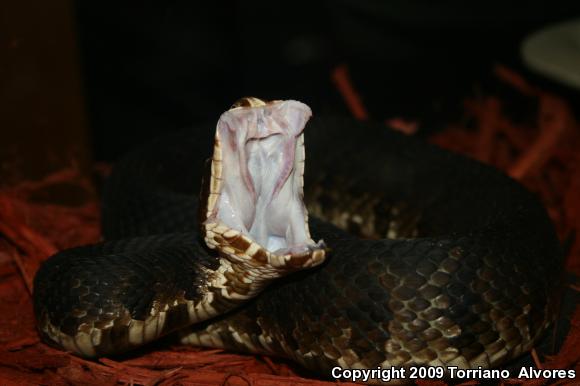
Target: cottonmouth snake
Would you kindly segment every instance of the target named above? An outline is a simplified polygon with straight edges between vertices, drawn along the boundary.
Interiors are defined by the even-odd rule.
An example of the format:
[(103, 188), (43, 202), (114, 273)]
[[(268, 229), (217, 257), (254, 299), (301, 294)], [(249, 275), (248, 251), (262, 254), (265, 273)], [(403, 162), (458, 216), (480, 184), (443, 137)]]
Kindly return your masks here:
[[(444, 365), (465, 368), (498, 366), (530, 349), (553, 318), (553, 298), (560, 271), (561, 251), (550, 221), (535, 197), (514, 181), (494, 169), (376, 125), (329, 117), (312, 120), (301, 134), (311, 109), (296, 101), (277, 101), (268, 104), (248, 97), (223, 114), (218, 125), (213, 161), (203, 164), (211, 149), (210, 126), (168, 135), (137, 149), (116, 166), (103, 192), (103, 243), (61, 251), (43, 264), (35, 279), (34, 305), (40, 333), (47, 342), (84, 357), (113, 356), (178, 330), (182, 341), (197, 345), (282, 355), (328, 377), (331, 367), (368, 368), (414, 365)], [(302, 203), (302, 176), (310, 220)], [(200, 205), (195, 199), (205, 169)], [(307, 142), (307, 163), (302, 143)]]

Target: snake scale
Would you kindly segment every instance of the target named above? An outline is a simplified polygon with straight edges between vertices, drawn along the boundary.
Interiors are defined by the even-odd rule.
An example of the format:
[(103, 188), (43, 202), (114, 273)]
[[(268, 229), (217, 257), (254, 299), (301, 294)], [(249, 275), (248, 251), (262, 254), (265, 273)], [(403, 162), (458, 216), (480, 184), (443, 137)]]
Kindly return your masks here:
[(418, 365), (469, 368), (498, 366), (530, 349), (553, 319), (553, 304), (561, 268), (561, 250), (552, 225), (537, 199), (515, 181), (490, 167), (376, 125), (334, 117), (310, 118), (310, 108), (297, 101), (264, 102), (254, 98), (244, 98), (219, 118), (214, 144), (209, 125), (167, 135), (138, 148), (117, 164), (104, 189), (102, 228), (105, 242), (61, 251), (44, 263), (35, 278), (34, 305), (40, 333), (46, 342), (84, 357), (109, 356), (131, 350), (175, 331), (182, 343), (285, 356), (326, 377), (332, 367), (365, 368)]

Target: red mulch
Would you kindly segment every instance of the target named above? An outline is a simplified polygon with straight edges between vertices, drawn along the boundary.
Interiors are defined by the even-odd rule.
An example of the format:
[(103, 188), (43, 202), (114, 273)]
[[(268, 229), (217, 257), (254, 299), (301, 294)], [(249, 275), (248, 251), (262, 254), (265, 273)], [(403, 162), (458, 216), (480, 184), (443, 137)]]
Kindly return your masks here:
[[(90, 181), (72, 169), (53, 174), (39, 182), (24, 182), (15, 186), (0, 189), (0, 346), (0, 384), (36, 384), (59, 385), (63, 384), (216, 385), (328, 385), (333, 383), (307, 379), (296, 374), (295, 368), (282, 361), (261, 356), (231, 354), (218, 350), (204, 350), (186, 347), (163, 347), (129, 359), (88, 361), (51, 348), (40, 342), (35, 330), (31, 301), (32, 279), (41, 261), (59, 249), (99, 241), (99, 214), (97, 200)], [(580, 277), (580, 128), (566, 100), (537, 88), (509, 69), (498, 67), (495, 72), (499, 79), (514, 88), (532, 107), (534, 118), (521, 123), (511, 118), (505, 100), (497, 96), (465, 100), (465, 121), (473, 125), (454, 125), (430, 139), (441, 146), (473, 157), (501, 168), (540, 195), (557, 227), (560, 238), (570, 246), (565, 269)], [(580, 308), (577, 304), (568, 335), (557, 356), (535, 359), (539, 368), (580, 369)], [(347, 67), (340, 67), (332, 74), (338, 89), (357, 118), (367, 119), (368, 115), (361, 100), (349, 80)], [(50, 203), (50, 191), (73, 188), (84, 198), (71, 207)], [(393, 119), (388, 122), (397, 129), (407, 133), (415, 132), (420, 124), (399, 119)], [(527, 382), (538, 385), (552, 383), (541, 379)], [(441, 385), (443, 382), (421, 381), (421, 385)], [(520, 380), (505, 380), (504, 384), (522, 384)], [(465, 385), (479, 384), (477, 381), (465, 381)], [(562, 381), (558, 384), (574, 384), (574, 381)]]

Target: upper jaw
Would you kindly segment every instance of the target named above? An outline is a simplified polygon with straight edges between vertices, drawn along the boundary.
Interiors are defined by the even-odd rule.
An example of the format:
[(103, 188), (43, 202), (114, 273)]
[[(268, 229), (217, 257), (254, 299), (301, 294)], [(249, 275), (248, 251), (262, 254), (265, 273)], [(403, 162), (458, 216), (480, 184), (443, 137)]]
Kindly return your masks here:
[(308, 227), (308, 214), (302, 200), (304, 164), (305, 158), (303, 132), (305, 125), (312, 113), (308, 106), (300, 102), (291, 100), (266, 103), (252, 97), (250, 103), (242, 104), (223, 113), (217, 124), (205, 218), (202, 227), (206, 244), (231, 260), (240, 261), (253, 265), (268, 266), (279, 276), (281, 271), (291, 271), (320, 264), (325, 259), (325, 247), (322, 241), (316, 243), (311, 239)]

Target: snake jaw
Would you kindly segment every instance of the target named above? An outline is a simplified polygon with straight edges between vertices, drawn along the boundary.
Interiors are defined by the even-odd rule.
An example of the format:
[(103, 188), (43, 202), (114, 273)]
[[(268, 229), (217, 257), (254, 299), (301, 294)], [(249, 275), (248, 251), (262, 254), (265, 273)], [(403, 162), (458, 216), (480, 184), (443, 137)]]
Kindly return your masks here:
[[(304, 145), (303, 130), (311, 114), (310, 108), (299, 101), (276, 101), (267, 103), (255, 98), (246, 98), (243, 103), (238, 103), (220, 117), (217, 125), (212, 162), (209, 193), (203, 227), (206, 244), (231, 260), (255, 266), (269, 267), (273, 278), (283, 273), (317, 265), (324, 261), (326, 247), (322, 241), (316, 243), (311, 239), (308, 226), (308, 214), (303, 202)], [(270, 274), (262, 272), (266, 277)]]

